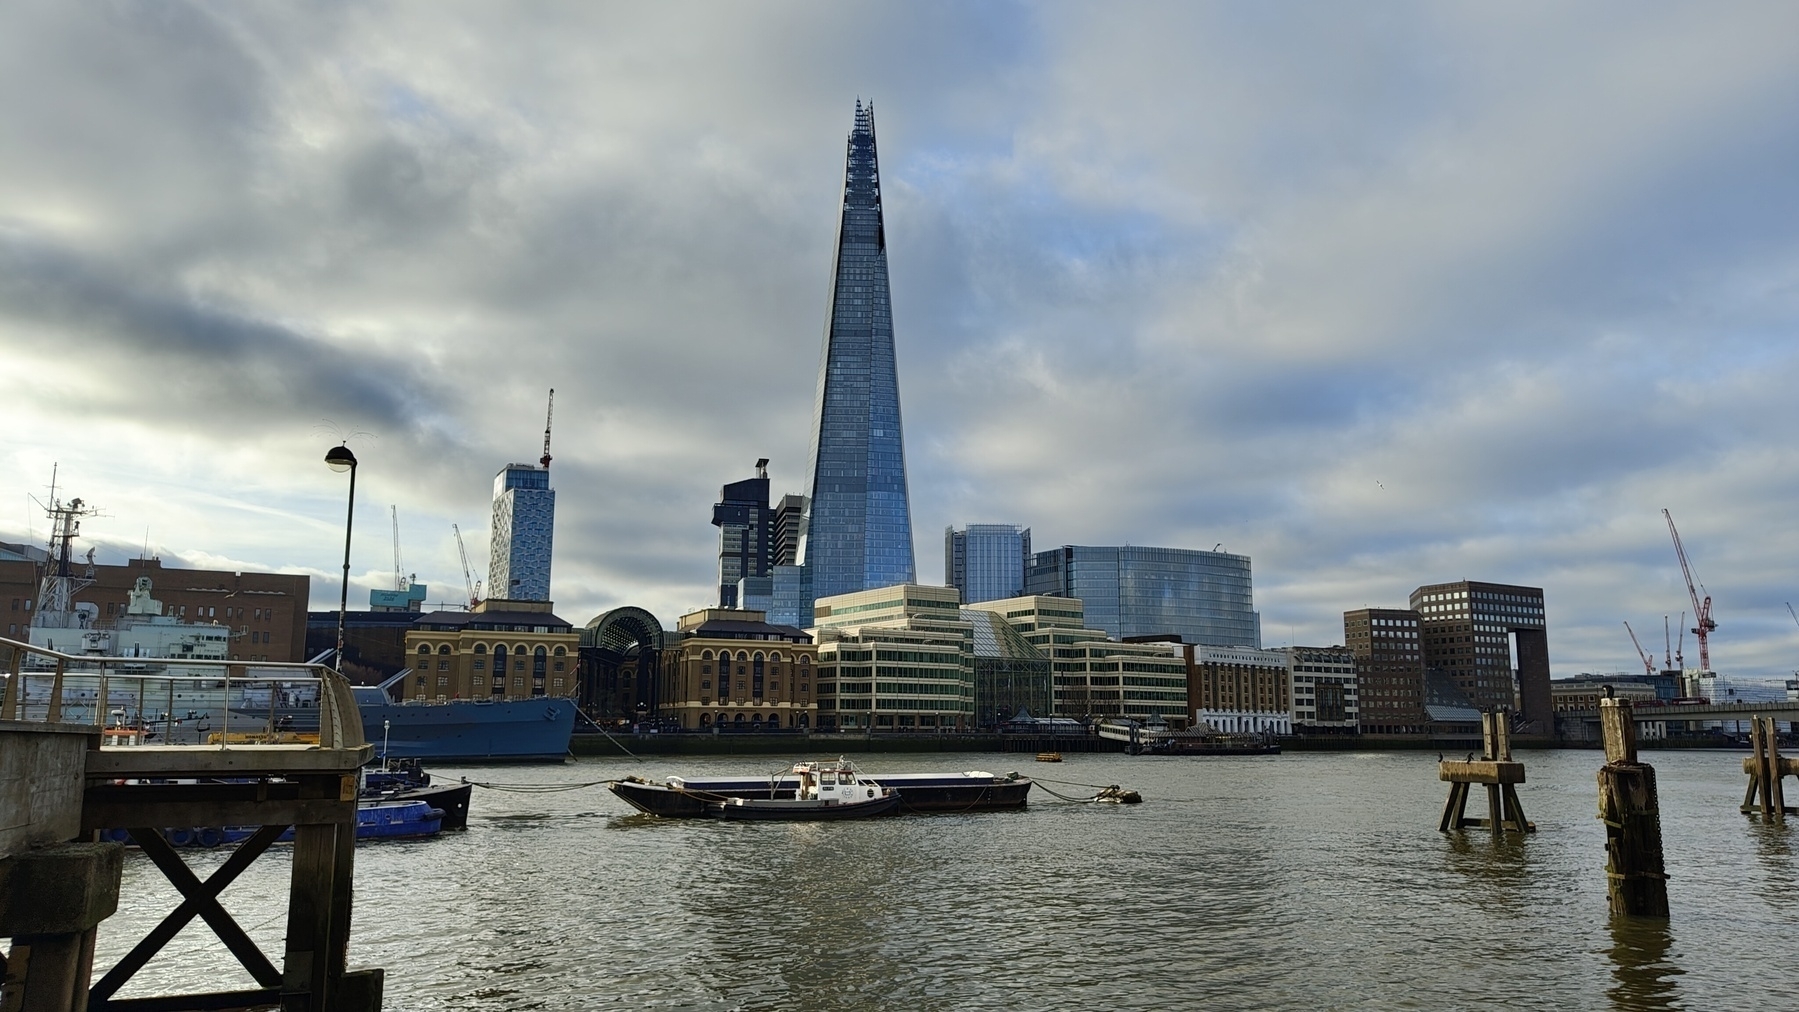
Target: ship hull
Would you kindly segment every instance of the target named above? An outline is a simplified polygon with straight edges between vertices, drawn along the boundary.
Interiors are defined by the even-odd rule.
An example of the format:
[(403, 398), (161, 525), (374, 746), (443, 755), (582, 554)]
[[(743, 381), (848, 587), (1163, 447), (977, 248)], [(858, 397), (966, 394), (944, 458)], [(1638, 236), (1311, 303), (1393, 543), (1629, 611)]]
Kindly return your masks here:
[(460, 700), (436, 704), (398, 705), (359, 699), (366, 739), (376, 746), (378, 756), (434, 762), (457, 761), (490, 762), (558, 762), (567, 756), (577, 710), (572, 700), (560, 697), (539, 697), (527, 700), (493, 702)]

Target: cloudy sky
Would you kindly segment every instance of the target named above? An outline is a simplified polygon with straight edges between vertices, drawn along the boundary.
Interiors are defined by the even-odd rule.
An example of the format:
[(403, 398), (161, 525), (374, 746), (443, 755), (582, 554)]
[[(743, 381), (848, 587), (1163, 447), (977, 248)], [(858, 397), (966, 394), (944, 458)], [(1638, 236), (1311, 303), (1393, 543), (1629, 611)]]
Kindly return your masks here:
[(360, 458), (352, 600), (393, 581), (390, 506), (398, 506), (403, 564), (444, 601), (462, 596), (453, 521), (483, 575), (492, 474), (540, 454), (546, 389), (556, 387), (557, 611), (577, 623), (626, 602), (672, 619), (708, 602), (717, 548), (708, 513), (719, 488), (767, 455), (777, 490), (801, 491), (847, 131), (858, 95), (876, 107), (920, 578), (939, 582), (946, 524), (1028, 523), (1037, 542), (1224, 548), (1252, 556), (1266, 643), (1340, 641), (1343, 609), (1402, 603), (1416, 584), (1470, 578), (1543, 586), (1556, 674), (1637, 667), (1622, 620), (1646, 634), (1689, 607), (1661, 511), (1669, 508), (1715, 604), (1714, 668), (1754, 678), (1799, 668), (1799, 529), (1799, 8), (1789, 4), (534, 4), (72, 4), (23, 0), (0, 13), (0, 539), (42, 539), (49, 477), (104, 510), (83, 531), (110, 563), (153, 550), (169, 564), (311, 573), (316, 607), (336, 603), (345, 482), (320, 462), (342, 432)]

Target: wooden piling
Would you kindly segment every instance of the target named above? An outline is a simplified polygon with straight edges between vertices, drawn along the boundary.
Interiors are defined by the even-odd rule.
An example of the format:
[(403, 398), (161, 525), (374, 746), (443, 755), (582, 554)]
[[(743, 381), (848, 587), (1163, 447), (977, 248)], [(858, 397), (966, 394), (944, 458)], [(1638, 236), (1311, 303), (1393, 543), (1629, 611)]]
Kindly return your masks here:
[(1752, 755), (1743, 761), (1743, 768), (1750, 778), (1741, 811), (1746, 814), (1760, 814), (1766, 821), (1782, 824), (1786, 815), (1799, 815), (1799, 810), (1785, 805), (1783, 779), (1787, 775), (1799, 776), (1799, 760), (1785, 758), (1779, 755), (1775, 719), (1756, 715), (1751, 722)]
[(1600, 700), (1600, 720), (1607, 761), (1598, 773), (1599, 817), (1605, 824), (1609, 905), (1613, 915), (1668, 918), (1669, 914), (1656, 782), (1654, 768), (1637, 760), (1634, 714), (1629, 700), (1607, 698)]
[[(1479, 760), (1446, 760), (1439, 763), (1439, 779), (1450, 783), (1451, 787), (1439, 827), (1440, 832), (1458, 831), (1467, 828), (1486, 828), (1497, 834), (1504, 832), (1532, 833), (1536, 827), (1526, 819), (1515, 789), (1516, 784), (1525, 782), (1524, 765), (1512, 759), (1509, 738), (1509, 711), (1502, 709), (1482, 714), (1483, 738), (1483, 757)], [(1487, 819), (1468, 819), (1465, 813), (1472, 784), (1483, 784), (1487, 789), (1488, 815)]]

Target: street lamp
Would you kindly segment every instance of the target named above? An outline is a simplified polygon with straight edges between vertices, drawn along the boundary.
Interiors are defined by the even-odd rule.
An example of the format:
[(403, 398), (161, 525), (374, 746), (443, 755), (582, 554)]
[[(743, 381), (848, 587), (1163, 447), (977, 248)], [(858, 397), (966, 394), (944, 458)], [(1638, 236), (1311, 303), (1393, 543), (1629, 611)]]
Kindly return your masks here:
[(335, 667), (338, 674), (342, 675), (350, 559), (351, 533), (354, 505), (354, 493), (357, 459), (347, 446), (342, 444), (329, 450), (324, 459), (331, 469), (340, 473), (347, 470), (350, 474), (343, 568), (343, 576), (337, 634)]

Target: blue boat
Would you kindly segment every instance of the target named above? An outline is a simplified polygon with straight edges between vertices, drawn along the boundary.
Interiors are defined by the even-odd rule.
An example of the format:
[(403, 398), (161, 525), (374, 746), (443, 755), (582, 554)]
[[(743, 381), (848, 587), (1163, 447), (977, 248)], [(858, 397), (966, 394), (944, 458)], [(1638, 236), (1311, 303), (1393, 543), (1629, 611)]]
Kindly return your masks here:
[[(445, 812), (422, 801), (380, 801), (362, 803), (357, 810), (357, 837), (359, 841), (437, 836), (441, 829)], [(161, 834), (172, 846), (212, 848), (246, 839), (256, 832), (256, 827), (174, 827), (161, 830)], [(130, 843), (130, 834), (124, 829), (102, 830), (102, 839)], [(276, 842), (293, 842), (294, 830), (290, 826)]]
[(414, 701), (394, 703), (385, 689), (401, 675), (380, 686), (360, 686), (353, 689), (363, 718), (365, 738), (376, 746), (378, 758), (411, 759), (426, 762), (558, 762), (568, 756), (577, 710), (573, 699), (551, 696), (505, 701), (454, 699), (440, 702)]

